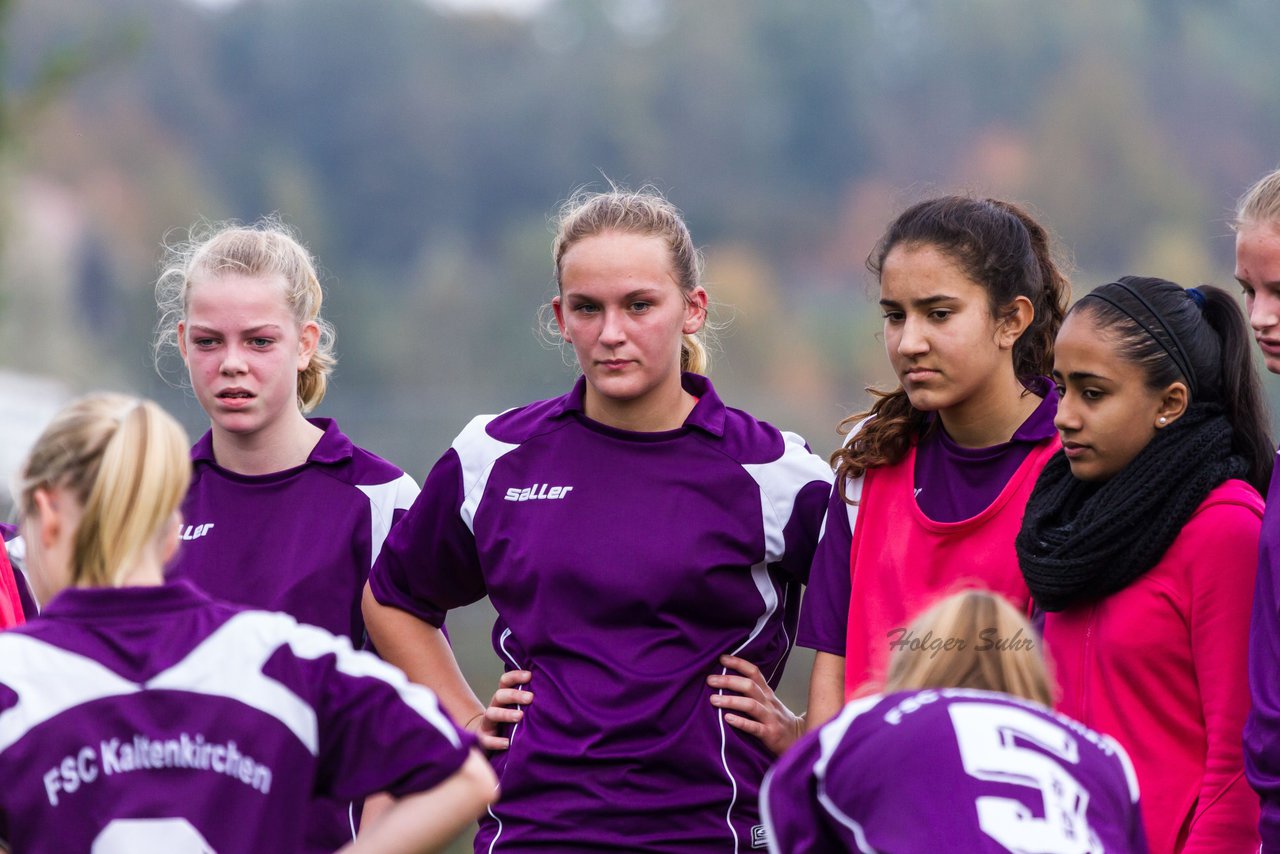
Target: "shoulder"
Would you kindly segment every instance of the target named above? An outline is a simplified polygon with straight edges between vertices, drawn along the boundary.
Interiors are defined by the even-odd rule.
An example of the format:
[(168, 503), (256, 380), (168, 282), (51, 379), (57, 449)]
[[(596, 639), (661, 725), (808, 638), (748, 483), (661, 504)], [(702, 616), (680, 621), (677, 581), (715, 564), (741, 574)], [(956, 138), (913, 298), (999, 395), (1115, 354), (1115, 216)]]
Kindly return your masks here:
[(1252, 531), (1255, 537), (1260, 529), (1264, 510), (1264, 501), (1258, 492), (1245, 481), (1233, 479), (1225, 482), (1211, 491), (1194, 512), (1184, 529), (1185, 535), (1206, 536), (1218, 539), (1233, 533)]
[(572, 418), (565, 418), (566, 400), (562, 397), (537, 401), (496, 414), (477, 415), (463, 429), (453, 441), (452, 448), (462, 457), (477, 455), (500, 455), (525, 443), (538, 436), (553, 432), (572, 422)]
[(826, 461), (814, 454), (803, 437), (796, 433), (783, 430), (742, 410), (726, 407), (723, 433), (719, 441), (720, 448), (725, 455), (744, 466), (757, 466), (781, 463), (796, 465), (809, 470), (815, 479), (831, 481), (830, 468)]

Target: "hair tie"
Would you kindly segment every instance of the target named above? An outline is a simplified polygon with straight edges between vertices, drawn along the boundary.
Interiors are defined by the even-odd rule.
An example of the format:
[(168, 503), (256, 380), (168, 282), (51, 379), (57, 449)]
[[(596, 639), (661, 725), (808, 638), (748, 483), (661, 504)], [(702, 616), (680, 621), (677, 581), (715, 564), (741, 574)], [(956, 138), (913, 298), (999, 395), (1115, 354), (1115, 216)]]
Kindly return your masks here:
[(1206, 298), (1203, 292), (1198, 287), (1194, 287), (1187, 290), (1186, 292), (1188, 296), (1196, 305), (1199, 309), (1203, 310), (1206, 304)]
[[(1110, 304), (1127, 316), (1141, 327), (1169, 356), (1186, 381), (1192, 399), (1198, 399), (1199, 391), (1196, 377), (1191, 363), (1181, 342), (1163, 318), (1138, 290), (1130, 285), (1134, 277), (1124, 277), (1092, 291), (1081, 298), (1096, 298)], [(1154, 329), (1130, 308), (1125, 306), (1101, 291), (1113, 287), (1118, 288), (1127, 293), (1139, 303), (1165, 334), (1166, 341), (1156, 334)]]

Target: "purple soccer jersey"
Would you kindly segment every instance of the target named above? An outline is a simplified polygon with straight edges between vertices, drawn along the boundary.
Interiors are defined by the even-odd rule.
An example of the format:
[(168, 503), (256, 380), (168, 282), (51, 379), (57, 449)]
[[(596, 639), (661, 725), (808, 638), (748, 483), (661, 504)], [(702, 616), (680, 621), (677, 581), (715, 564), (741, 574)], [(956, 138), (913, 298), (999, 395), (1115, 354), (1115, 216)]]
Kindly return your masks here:
[(299, 852), (313, 793), (348, 799), (383, 789), (401, 796), (433, 787), (461, 767), (473, 742), (439, 709), (435, 696), (371, 654), (352, 650), (349, 641), (281, 614), (239, 608), (210, 599), (184, 582), (157, 587), (67, 590), (54, 599), (34, 623), (0, 634), (0, 827), (0, 835), (14, 851), (95, 852)]
[(1246, 776), (1261, 800), (1260, 832), (1264, 854), (1280, 854), (1280, 474), (1273, 473), (1269, 486), (1260, 536), (1259, 555), (1250, 628), (1248, 665), (1251, 706), (1244, 732), (1244, 755)]
[(415, 481), (395, 466), (353, 445), (330, 418), (311, 420), (325, 432), (303, 466), (267, 475), (245, 476), (223, 469), (214, 460), (211, 434), (207, 434), (192, 448), (193, 480), (182, 508), (184, 521), (180, 551), (168, 570), (171, 577), (188, 579), (214, 597), (241, 605), (284, 612), (362, 645), (365, 630), (359, 602), (368, 573), (392, 525), (404, 513), (418, 492)]
[(980, 853), (1058, 854), (1067, 851), (1143, 854), (1147, 849), (1139, 808), (1136, 776), (1122, 748), (1114, 741), (1036, 703), (991, 692), (962, 689), (927, 690), (864, 698), (847, 705), (841, 714), (794, 746), (768, 774), (760, 797), (773, 854), (822, 854), (828, 852), (883, 852), (931, 854), (941, 850)]
[(473, 420), (431, 472), (416, 503), (392, 533), (370, 579), (377, 600), (440, 626), (446, 611), (488, 596), (498, 613), (493, 646), (508, 669), (530, 669), (535, 700), (511, 732), (511, 748), (492, 757), (504, 794), (479, 829), (476, 851), (600, 851), (604, 850), (743, 851), (764, 845), (757, 809), (757, 789), (771, 758), (761, 743), (725, 724), (705, 680), (726, 652), (754, 661), (775, 686), (790, 651), (801, 583), (805, 580), (829, 486), (831, 470), (798, 439), (721, 403), (707, 379), (686, 373), (683, 386), (699, 400), (680, 430), (634, 434), (595, 423), (582, 414), (584, 381), (564, 397)]
[[(1034, 447), (1055, 435), (1054, 419), (1058, 401), (1056, 386), (1047, 378), (1040, 378), (1033, 390), (1044, 399), (1018, 429), (1009, 442), (988, 448), (972, 449), (959, 446), (939, 427), (919, 446), (913, 475), (918, 505), (931, 520), (952, 523), (977, 516), (994, 501)], [(850, 566), (854, 520), (858, 509), (846, 503), (841, 495), (833, 490), (827, 509), (822, 538), (817, 550), (799, 624), (798, 645), (839, 656), (845, 656), (852, 582)]]

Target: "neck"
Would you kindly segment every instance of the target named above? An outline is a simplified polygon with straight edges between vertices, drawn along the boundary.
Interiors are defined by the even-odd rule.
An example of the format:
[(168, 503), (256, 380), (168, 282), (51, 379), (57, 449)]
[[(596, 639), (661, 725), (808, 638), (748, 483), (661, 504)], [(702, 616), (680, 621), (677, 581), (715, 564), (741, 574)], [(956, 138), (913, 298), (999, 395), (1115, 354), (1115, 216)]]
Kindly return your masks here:
[(271, 428), (245, 434), (233, 433), (223, 430), (216, 424), (212, 427), (214, 457), (219, 466), (239, 474), (250, 475), (268, 474), (298, 467), (305, 463), (323, 434), (323, 430), (306, 420), (300, 412), (296, 411)]
[(1020, 425), (1038, 408), (1042, 398), (1026, 390), (1013, 374), (1011, 367), (1007, 375), (994, 379), (976, 393), (957, 405), (939, 411), (938, 415), (947, 433), (959, 446), (969, 448), (983, 448), (1009, 442)]
[(123, 575), (120, 586), (125, 587), (158, 586), (164, 584), (164, 574), (162, 564), (153, 558), (146, 558), (138, 562)]
[(677, 375), (674, 383), (655, 389), (641, 398), (623, 401), (612, 399), (598, 393), (591, 384), (587, 384), (584, 402), (584, 412), (588, 418), (607, 426), (632, 432), (663, 432), (680, 428), (696, 403), (695, 398), (684, 390)]

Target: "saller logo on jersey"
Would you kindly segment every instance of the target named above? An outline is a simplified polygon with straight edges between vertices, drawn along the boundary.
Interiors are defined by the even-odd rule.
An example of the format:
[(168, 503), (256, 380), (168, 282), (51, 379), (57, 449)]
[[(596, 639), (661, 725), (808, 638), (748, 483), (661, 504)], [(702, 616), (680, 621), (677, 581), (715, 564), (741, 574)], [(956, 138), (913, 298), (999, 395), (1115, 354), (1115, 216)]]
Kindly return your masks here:
[(505, 500), (512, 501), (522, 501), (546, 499), (561, 499), (567, 496), (569, 492), (573, 490), (574, 486), (551, 486), (545, 483), (535, 484), (526, 488), (510, 488), (506, 491)]
[(214, 523), (204, 523), (204, 524), (180, 526), (180, 538), (184, 541), (190, 541), (205, 536), (214, 527)]

